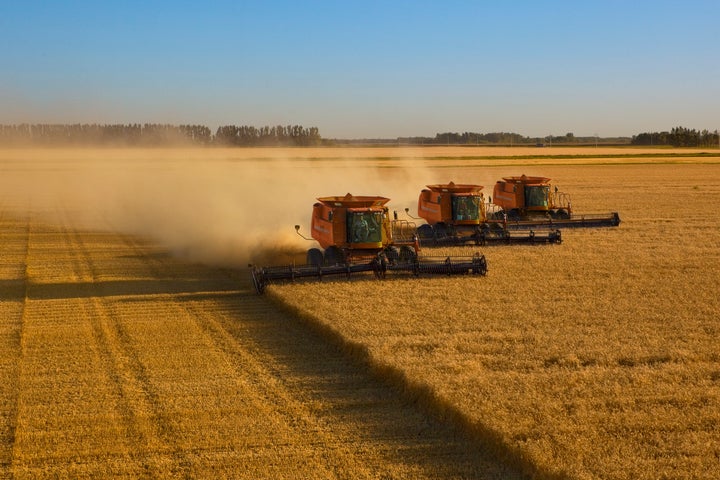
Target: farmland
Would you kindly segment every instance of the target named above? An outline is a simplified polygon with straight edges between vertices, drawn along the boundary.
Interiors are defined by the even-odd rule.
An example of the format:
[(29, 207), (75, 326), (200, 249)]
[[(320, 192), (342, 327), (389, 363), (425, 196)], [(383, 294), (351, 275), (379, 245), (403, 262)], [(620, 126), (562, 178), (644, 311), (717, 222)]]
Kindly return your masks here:
[[(523, 473), (546, 478), (717, 478), (720, 472), (720, 357), (717, 351), (720, 311), (720, 158), (691, 151), (617, 150), (593, 149), (487, 149), (445, 148), (405, 149), (109, 150), (4, 150), (0, 156), (0, 301), (3, 390), (0, 411), (0, 467), (3, 476), (19, 478), (105, 476), (143, 477), (350, 478), (521, 478)], [(491, 185), (495, 178), (521, 173), (549, 176), (571, 194), (576, 211), (619, 211), (623, 222), (618, 229), (565, 230), (561, 246), (483, 248), (491, 268), (486, 278), (393, 279), (270, 286), (266, 297), (255, 296), (247, 279), (246, 262), (289, 257), (306, 247), (292, 232), (292, 224), (306, 222), (314, 196), (352, 193), (389, 195), (398, 209), (412, 205), (424, 183), (453, 180)], [(454, 254), (464, 249), (444, 249), (433, 253)]]
[(248, 281), (225, 270), (176, 261), (157, 245), (122, 235), (76, 229), (68, 219), (51, 226), (31, 216), (12, 217), (5, 211), (2, 217), (2, 295), (0, 303), (3, 387), (0, 432), (0, 475), (4, 478), (192, 477), (297, 478), (361, 478), (430, 476), (499, 478), (512, 471), (499, 466), (478, 447), (463, 441), (463, 433), (402, 402), (391, 388), (378, 382), (337, 350), (252, 291)]

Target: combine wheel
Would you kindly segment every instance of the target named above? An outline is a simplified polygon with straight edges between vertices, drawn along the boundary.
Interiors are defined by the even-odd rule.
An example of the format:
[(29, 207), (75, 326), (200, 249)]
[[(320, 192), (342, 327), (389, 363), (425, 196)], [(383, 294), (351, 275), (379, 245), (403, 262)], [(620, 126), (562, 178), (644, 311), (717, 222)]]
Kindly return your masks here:
[(430, 239), (434, 238), (434, 231), (432, 226), (428, 224), (423, 224), (418, 227), (417, 232), (419, 238), (422, 239)]
[(561, 219), (568, 219), (571, 217), (570, 216), (567, 210), (563, 209), (559, 209), (557, 212), (556, 218)]
[(496, 236), (500, 236), (504, 233), (504, 229), (503, 225), (499, 223), (494, 222), (492, 223), (487, 223), (483, 224), (482, 229), (486, 236), (486, 237), (491, 235)]
[(332, 266), (346, 263), (345, 262), (345, 256), (342, 250), (335, 246), (329, 246), (325, 251), (324, 258), (326, 266)]
[(447, 226), (443, 223), (437, 223), (434, 228), (435, 238), (439, 240), (439, 239), (443, 239), (447, 237), (448, 235), (448, 231)]
[(387, 248), (384, 252), (386, 256), (388, 262), (392, 265), (396, 264), (400, 259), (400, 253), (397, 247), (392, 246)]
[(314, 266), (319, 267), (323, 265), (324, 259), (323, 254), (321, 250), (317, 248), (312, 248), (307, 251), (306, 264)]
[(497, 210), (499, 211), (492, 212), (488, 217), (489, 220), (496, 220), (501, 221), (505, 219), (505, 212), (502, 210)]
[(414, 263), (417, 259), (417, 255), (414, 250), (410, 247), (406, 245), (401, 247), (399, 254), (399, 259), (401, 263)]

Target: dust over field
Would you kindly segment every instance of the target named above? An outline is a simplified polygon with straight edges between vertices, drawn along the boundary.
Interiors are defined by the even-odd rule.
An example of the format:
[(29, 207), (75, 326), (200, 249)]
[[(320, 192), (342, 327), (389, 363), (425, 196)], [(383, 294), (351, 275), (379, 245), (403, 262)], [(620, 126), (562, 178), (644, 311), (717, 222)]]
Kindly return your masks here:
[(88, 150), (80, 149), (26, 150), (0, 150), (0, 201), (17, 209), (40, 212), (49, 221), (53, 220), (54, 208), (58, 205), (72, 212), (74, 221), (87, 227), (104, 228), (152, 237), (185, 258), (226, 266), (242, 266), (251, 261), (262, 263), (283, 254), (304, 251), (307, 243), (295, 234), (293, 225), (300, 224), (308, 231), (310, 207), (318, 196), (356, 194), (391, 196), (402, 205), (414, 203), (415, 188), (432, 179), (423, 167), (406, 158), (393, 162), (393, 174), (389, 175), (373, 161), (359, 162), (341, 158), (323, 161), (294, 157), (299, 152), (308, 155), (323, 154), (323, 149), (178, 149), (156, 150), (112, 149)]
[[(720, 358), (717, 353), (720, 277), (720, 180), (718, 157), (689, 150), (673, 157), (641, 156), (658, 150), (584, 148), (566, 159), (569, 149), (511, 149), (513, 157), (497, 158), (499, 149), (441, 147), (424, 149), (334, 149), (0, 150), (0, 310), (3, 350), (0, 369), (5, 386), (0, 404), (0, 472), (18, 478), (96, 476), (211, 476), (349, 478), (508, 478), (524, 471), (542, 478), (716, 478), (720, 477)], [(521, 173), (550, 176), (571, 194), (576, 211), (619, 211), (623, 222), (618, 229), (563, 230), (563, 245), (484, 248), (490, 267), (488, 277), (376, 280), (270, 287), (266, 298), (253, 295), (242, 267), (249, 261), (275, 261), (311, 245), (295, 236), (293, 224), (308, 226), (311, 206), (317, 196), (355, 194), (389, 196), (392, 209), (414, 208), (422, 185), (453, 180), (490, 186), (500, 177)], [(446, 248), (440, 254), (466, 252)]]
[[(306, 250), (307, 246), (294, 232), (293, 225), (299, 224), (307, 231), (311, 206), (318, 196), (353, 194), (386, 196), (392, 199), (390, 206), (402, 212), (405, 207), (415, 208), (419, 188), (425, 184), (451, 180), (454, 174), (491, 188), (498, 175), (489, 166), (523, 166), (524, 173), (533, 174), (533, 168), (556, 164), (591, 164), (613, 162), (606, 155), (637, 155), (618, 161), (648, 163), (718, 163), (717, 151), (709, 150), (709, 157), (642, 157), (646, 155), (667, 155), (667, 149), (593, 148), (465, 147), (399, 148), (376, 148), (118, 149), (0, 149), (0, 202), (18, 209), (42, 212), (50, 221), (57, 204), (73, 212), (73, 220), (86, 227), (106, 228), (155, 238), (184, 258), (227, 266), (241, 266), (251, 262), (262, 263)], [(699, 150), (671, 150), (674, 155), (697, 155)], [(557, 160), (557, 155), (574, 155), (582, 157)]]

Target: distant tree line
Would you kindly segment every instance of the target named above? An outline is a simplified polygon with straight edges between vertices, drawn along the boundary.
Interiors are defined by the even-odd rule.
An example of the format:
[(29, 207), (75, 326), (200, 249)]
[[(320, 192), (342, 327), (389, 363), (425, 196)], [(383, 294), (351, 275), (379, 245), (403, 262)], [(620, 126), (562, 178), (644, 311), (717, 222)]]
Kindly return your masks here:
[(563, 136), (530, 137), (510, 132), (477, 133), (471, 132), (457, 133), (453, 132), (438, 133), (433, 137), (398, 137), (398, 143), (441, 145), (518, 145), (573, 144), (577, 145), (598, 143), (607, 144), (628, 144), (630, 139), (626, 137), (620, 137), (600, 138), (596, 136), (577, 137), (572, 133), (567, 133)]
[(0, 125), (0, 145), (89, 145), (134, 146), (203, 145), (234, 146), (308, 146), (342, 144), (383, 144), (450, 145), (558, 145), (619, 144), (671, 146), (678, 147), (699, 147), (720, 146), (718, 131), (698, 130), (675, 126), (671, 131), (641, 133), (632, 137), (601, 137), (594, 136), (576, 137), (572, 132), (559, 136), (531, 137), (509, 132), (478, 133), (472, 132), (450, 132), (438, 133), (433, 137), (399, 137), (395, 139), (338, 139), (328, 140), (321, 137), (318, 128), (297, 125), (256, 127), (231, 125), (219, 126), (214, 135), (208, 127), (201, 125), (145, 124), (34, 124)]
[(215, 143), (223, 145), (234, 145), (241, 146), (264, 145), (305, 146), (319, 145), (322, 140), (317, 127), (305, 128), (299, 125), (287, 126), (264, 127), (258, 128), (250, 126), (236, 126), (232, 125), (219, 127), (214, 139)]
[(281, 126), (256, 128), (251, 126), (220, 126), (214, 136), (208, 127), (201, 125), (133, 124), (21, 124), (17, 125), (0, 125), (0, 145), (30, 145), (45, 146), (68, 145), (145, 146), (192, 145), (292, 146), (320, 144), (322, 140), (317, 127), (305, 128), (301, 126)]
[(641, 133), (632, 137), (631, 145), (664, 145), (678, 147), (701, 147), (718, 146), (720, 141), (718, 131), (711, 132), (706, 129), (701, 131), (680, 127), (674, 127), (669, 132), (665, 131), (661, 132), (649, 132)]
[(535, 140), (515, 133), (498, 132), (488, 133), (481, 133), (465, 132), (461, 133), (451, 132), (445, 132), (443, 133), (438, 133), (433, 137), (404, 137), (399, 139), (402, 143), (419, 144), (510, 144), (535, 143)]

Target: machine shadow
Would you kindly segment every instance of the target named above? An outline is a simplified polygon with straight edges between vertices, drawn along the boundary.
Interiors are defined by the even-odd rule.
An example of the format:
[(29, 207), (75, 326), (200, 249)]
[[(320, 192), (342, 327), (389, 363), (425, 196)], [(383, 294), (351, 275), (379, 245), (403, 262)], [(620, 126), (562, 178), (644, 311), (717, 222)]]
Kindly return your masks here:
[(0, 301), (14, 301), (21, 302), (25, 300), (26, 284), (24, 279), (4, 279), (0, 281)]
[[(493, 479), (526, 478), (516, 457), (505, 450), (467, 433), (465, 429), (439, 412), (434, 412), (391, 379), (385, 378), (364, 361), (349, 353), (341, 344), (265, 296), (257, 294), (251, 283), (249, 270), (234, 273), (208, 268), (208, 284), (203, 288), (201, 284), (194, 285), (196, 292), (184, 291), (172, 297), (175, 302), (192, 302), (197, 309), (197, 302), (208, 301), (208, 310), (216, 308), (226, 314), (216, 316), (222, 328), (241, 344), (247, 345), (271, 359), (278, 378), (293, 391), (297, 391), (307, 404), (315, 406), (314, 413), (320, 423), (339, 435), (350, 435), (344, 432), (347, 425), (352, 425), (352, 435), (342, 441), (359, 446), (372, 445), (385, 456), (388, 465), (410, 465), (428, 477)], [(127, 302), (153, 301), (140, 295), (121, 300)], [(212, 291), (212, 286), (223, 288)]]

